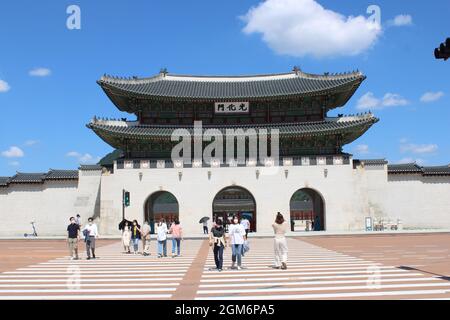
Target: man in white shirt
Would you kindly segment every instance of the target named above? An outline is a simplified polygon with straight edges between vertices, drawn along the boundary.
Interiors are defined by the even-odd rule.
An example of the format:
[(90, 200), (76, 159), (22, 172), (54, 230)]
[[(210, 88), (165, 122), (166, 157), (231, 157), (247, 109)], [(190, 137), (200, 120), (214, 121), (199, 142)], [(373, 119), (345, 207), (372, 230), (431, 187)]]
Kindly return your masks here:
[[(242, 224), (239, 224), (239, 221), (237, 217), (233, 217), (233, 224), (230, 225), (228, 229), (228, 237), (231, 244), (232, 250), (232, 264), (231, 269), (238, 269), (238, 270), (242, 269), (242, 247), (244, 243), (245, 239), (245, 230)], [(237, 268), (235, 265), (237, 261)]]
[(91, 250), (92, 252), (92, 258), (96, 260), (95, 251), (95, 239), (98, 238), (98, 230), (97, 225), (93, 223), (93, 218), (89, 218), (88, 220), (88, 224), (84, 227), (82, 231), (84, 236), (85, 236), (86, 246), (87, 256), (87, 260), (91, 260)]

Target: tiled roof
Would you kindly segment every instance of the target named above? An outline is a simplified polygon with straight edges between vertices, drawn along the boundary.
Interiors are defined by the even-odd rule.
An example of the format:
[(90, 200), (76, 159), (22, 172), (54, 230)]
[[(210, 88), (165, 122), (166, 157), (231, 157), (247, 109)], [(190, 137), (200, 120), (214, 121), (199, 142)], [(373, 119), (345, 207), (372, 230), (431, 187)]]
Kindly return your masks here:
[(117, 91), (143, 97), (206, 99), (231, 99), (254, 98), (300, 95), (309, 95), (323, 92), (350, 85), (358, 86), (366, 77), (360, 72), (353, 72), (342, 74), (331, 74), (318, 75), (308, 74), (297, 70), (289, 73), (252, 76), (200, 76), (174, 75), (164, 72), (149, 78), (121, 78), (104, 75), (98, 82), (103, 89)]
[(415, 163), (407, 163), (405, 164), (396, 164), (388, 165), (388, 173), (395, 174), (401, 174), (412, 173), (421, 174), (425, 176), (442, 175), (450, 175), (450, 165), (442, 166), (420, 166)]
[(44, 181), (47, 174), (45, 173), (23, 173), (17, 172), (17, 174), (12, 177), (10, 181), (10, 183), (41, 183)]
[(448, 166), (434, 166), (422, 167), (423, 173), (425, 175), (450, 175), (450, 165), (446, 165)]
[(10, 179), (10, 177), (0, 177), (0, 186), (7, 186)]
[[(363, 126), (369, 126), (378, 121), (378, 119), (370, 113), (362, 115), (345, 117), (328, 118), (324, 121), (293, 123), (269, 124), (233, 125), (203, 125), (203, 131), (210, 128), (219, 129), (224, 135), (227, 129), (279, 129), (280, 134), (284, 135), (301, 136), (309, 136), (338, 133), (346, 129), (359, 129)], [(105, 134), (115, 135), (114, 136), (147, 138), (158, 137), (170, 137), (175, 129), (185, 129), (191, 134), (193, 134), (193, 126), (175, 126), (153, 125), (142, 125), (136, 122), (114, 121), (106, 121), (95, 119), (86, 126), (101, 136)]]
[(100, 165), (95, 164), (93, 165), (80, 165), (79, 170), (89, 171), (102, 170), (103, 167)]
[(422, 170), (420, 166), (419, 166), (415, 163), (407, 163), (403, 164), (389, 164), (388, 167), (388, 172), (391, 173), (422, 173)]
[(0, 177), (0, 187), (6, 187), (11, 184), (20, 183), (44, 183), (45, 180), (78, 180), (78, 170), (59, 170), (51, 169), (46, 173), (27, 173), (17, 172), (14, 176), (10, 177)]
[(365, 165), (384, 165), (388, 163), (389, 162), (385, 160), (387, 159), (360, 159), (359, 161)]
[(50, 170), (46, 176), (45, 179), (47, 180), (51, 180), (70, 179), (78, 179), (78, 170), (58, 170), (50, 169)]

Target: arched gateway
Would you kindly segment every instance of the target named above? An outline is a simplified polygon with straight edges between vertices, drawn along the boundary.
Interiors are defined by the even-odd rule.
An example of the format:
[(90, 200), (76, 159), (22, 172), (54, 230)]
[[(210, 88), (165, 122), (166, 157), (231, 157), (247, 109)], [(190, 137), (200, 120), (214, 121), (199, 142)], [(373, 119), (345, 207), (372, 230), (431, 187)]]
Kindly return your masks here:
[(145, 203), (144, 210), (144, 220), (149, 222), (151, 229), (151, 233), (154, 233), (154, 226), (162, 217), (166, 220), (168, 227), (175, 218), (179, 218), (179, 206), (178, 201), (175, 196), (171, 193), (167, 191), (159, 191), (154, 193), (149, 196)]
[(315, 190), (308, 188), (303, 188), (296, 191), (292, 196), (290, 200), (290, 207), (291, 229), (293, 231), (320, 231), (325, 230), (325, 210), (324, 201), (321, 195)]
[(217, 193), (213, 201), (212, 209), (213, 211), (213, 221), (221, 217), (225, 225), (231, 222), (232, 217), (236, 215), (240, 218), (245, 217), (250, 221), (250, 232), (256, 232), (256, 203), (252, 194), (244, 188), (236, 186), (231, 186), (223, 189)]

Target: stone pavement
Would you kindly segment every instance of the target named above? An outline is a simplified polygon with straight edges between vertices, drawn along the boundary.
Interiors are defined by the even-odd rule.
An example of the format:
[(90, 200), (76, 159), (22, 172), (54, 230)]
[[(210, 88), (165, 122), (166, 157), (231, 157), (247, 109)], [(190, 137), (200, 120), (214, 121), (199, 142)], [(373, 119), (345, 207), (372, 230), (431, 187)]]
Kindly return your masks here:
[[(403, 250), (401, 245), (407, 243), (412, 246), (434, 246), (415, 248), (432, 250), (423, 254), (434, 259), (437, 253), (449, 258), (448, 245), (440, 242), (450, 237), (417, 236), (411, 239), (401, 235), (382, 239), (370, 237), (322, 238), (288, 238), (289, 258), (287, 271), (269, 268), (273, 263), (273, 239), (251, 239), (251, 249), (243, 259), (244, 270), (229, 270), (231, 251), (229, 247), (225, 252), (225, 269), (221, 272), (208, 270), (214, 266), (212, 251), (206, 240), (186, 240), (182, 242), (182, 256), (161, 258), (155, 257), (156, 241), (152, 241), (151, 256), (124, 254), (120, 242), (112, 241), (96, 249), (99, 259), (70, 261), (65, 253), (59, 252), (57, 257), (51, 255), (44, 262), (41, 255), (24, 267), (23, 262), (14, 269), (9, 268), (0, 275), (0, 299), (219, 299), (223, 300), (312, 299), (450, 299), (450, 281), (440, 273), (432, 272), (416, 263), (423, 260), (406, 260), (394, 246), (398, 245), (399, 250)], [(37, 241), (29, 242), (31, 247), (44, 247)], [(383, 260), (384, 254), (399, 260)], [(0, 249), (0, 257), (6, 254)], [(168, 247), (170, 254), (171, 244), (169, 240)], [(17, 242), (16, 247), (23, 244)], [(1, 269), (4, 260), (0, 264)]]

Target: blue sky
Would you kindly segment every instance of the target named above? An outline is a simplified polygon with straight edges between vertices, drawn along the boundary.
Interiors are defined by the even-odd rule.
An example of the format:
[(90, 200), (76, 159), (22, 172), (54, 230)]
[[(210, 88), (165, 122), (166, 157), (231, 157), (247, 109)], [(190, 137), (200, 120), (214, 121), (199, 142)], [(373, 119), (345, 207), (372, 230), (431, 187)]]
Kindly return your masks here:
[[(450, 62), (436, 61), (432, 51), (450, 35), (450, 2), (438, 0), (422, 1), (353, 1), (319, 0), (320, 9), (313, 0), (301, 0), (303, 7), (291, 0), (282, 0), (286, 6), (296, 6), (296, 10), (289, 10), (289, 19), (283, 19), (283, 12), (272, 18), (272, 11), (265, 12), (262, 6), (255, 12), (254, 21), (242, 17), (262, 2), (237, 0), (221, 1), (155, 1), (87, 1), (31, 1), (2, 1), (0, 8), (0, 110), (1, 114), (0, 137), (0, 175), (9, 176), (17, 172), (42, 172), (50, 168), (75, 169), (82, 162), (92, 162), (113, 150), (84, 125), (95, 115), (109, 117), (132, 117), (118, 111), (101, 90), (95, 81), (105, 73), (122, 76), (151, 76), (165, 66), (169, 72), (184, 74), (252, 74), (290, 71), (297, 64), (305, 72), (316, 73), (361, 70), (368, 78), (345, 107), (332, 113), (352, 114), (370, 109), (381, 119), (365, 135), (343, 149), (359, 158), (386, 158), (391, 162), (417, 161), (423, 165), (450, 164), (449, 118), (450, 87), (449, 80)], [(366, 33), (375, 37), (369, 44), (354, 40), (363, 34), (347, 23), (345, 29), (313, 35), (296, 33), (286, 36), (284, 28), (293, 28), (298, 25), (307, 26), (323, 19), (340, 20), (332, 14), (341, 14), (345, 22), (348, 16), (371, 16), (365, 12), (370, 4), (377, 4), (381, 10), (381, 31)], [(81, 8), (81, 30), (69, 30), (66, 26), (66, 8), (73, 3)], [(319, 57), (317, 46), (328, 41), (335, 44), (325, 47), (325, 55)], [(306, 18), (300, 12), (309, 6), (317, 11)], [(251, 22), (255, 23), (252, 30), (245, 29)]]

